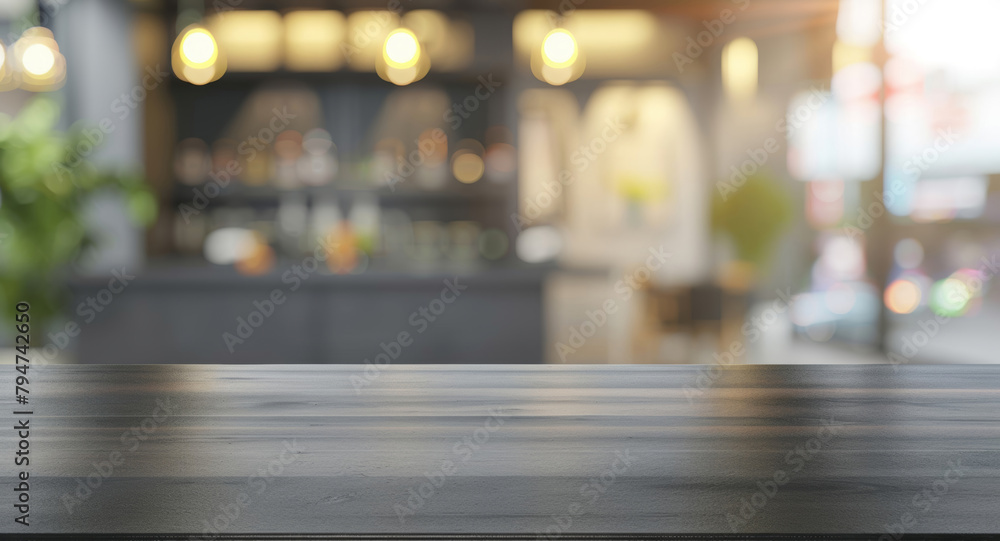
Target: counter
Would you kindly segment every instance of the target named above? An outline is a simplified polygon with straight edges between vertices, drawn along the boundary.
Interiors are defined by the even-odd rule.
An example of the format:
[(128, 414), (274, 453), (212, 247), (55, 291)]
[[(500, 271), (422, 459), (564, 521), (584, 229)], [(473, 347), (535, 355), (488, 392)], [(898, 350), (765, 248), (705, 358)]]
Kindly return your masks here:
[[(411, 533), (430, 534), (520, 534), (506, 539), (535, 539), (541, 533), (569, 540), (588, 532), (719, 535), (726, 539), (775, 538), (766, 534), (900, 534), (915, 540), (928, 533), (965, 534), (1000, 532), (1000, 366), (871, 365), (867, 366), (380, 366), (52, 366), (31, 369), (31, 530), (4, 519), (0, 532), (227, 534), (255, 532), (349, 534)], [(5, 516), (10, 515), (13, 476), (5, 466), (0, 489)], [(3, 454), (13, 453), (14, 430), (0, 431)], [(12, 369), (0, 376), (3, 389), (13, 388)], [(14, 423), (8, 406), (0, 415), (5, 427)]]

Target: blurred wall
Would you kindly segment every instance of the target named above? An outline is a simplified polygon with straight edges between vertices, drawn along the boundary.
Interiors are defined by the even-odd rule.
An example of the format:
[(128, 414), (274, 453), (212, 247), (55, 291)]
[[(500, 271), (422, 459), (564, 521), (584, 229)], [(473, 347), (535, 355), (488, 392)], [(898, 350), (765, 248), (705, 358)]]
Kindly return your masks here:
[[(132, 8), (126, 0), (85, 0), (54, 4), (53, 31), (67, 62), (67, 79), (62, 93), (66, 105), (65, 120), (67, 125), (82, 129), (95, 148), (81, 147), (78, 152), (97, 166), (118, 170), (133, 170), (138, 174), (142, 169), (142, 104), (149, 85), (155, 84), (155, 78), (146, 78), (147, 88), (143, 86), (143, 74), (137, 66), (132, 39)], [(143, 233), (130, 222), (124, 205), (117, 197), (97, 196), (90, 201), (87, 214), (93, 235), (101, 240), (99, 248), (85, 255), (79, 269), (82, 273), (104, 275), (114, 268), (123, 267), (137, 270), (144, 262)], [(157, 70), (156, 66), (147, 66), (148, 70)]]

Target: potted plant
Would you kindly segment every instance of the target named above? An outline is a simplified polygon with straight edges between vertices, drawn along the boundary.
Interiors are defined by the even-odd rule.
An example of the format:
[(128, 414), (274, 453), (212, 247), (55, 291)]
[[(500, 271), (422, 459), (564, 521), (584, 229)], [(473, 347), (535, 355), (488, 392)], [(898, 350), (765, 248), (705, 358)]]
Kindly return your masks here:
[(16, 302), (27, 302), (31, 305), (32, 342), (39, 342), (49, 322), (60, 312), (66, 300), (63, 280), (70, 266), (91, 241), (83, 217), (84, 204), (89, 196), (103, 190), (117, 191), (125, 197), (131, 217), (139, 224), (149, 224), (156, 215), (156, 201), (140, 176), (100, 171), (85, 159), (94, 146), (78, 132), (65, 133), (56, 128), (61, 108), (49, 97), (39, 97), (28, 103), (15, 118), (0, 115), (0, 309), (5, 320), (13, 321)]
[(760, 173), (747, 177), (739, 187), (728, 183), (724, 196), (722, 191), (716, 191), (712, 201), (711, 222), (714, 231), (731, 239), (737, 260), (728, 264), (722, 281), (731, 285), (733, 289), (748, 291), (755, 281), (759, 270), (767, 265), (777, 239), (791, 219), (791, 200), (773, 178)]

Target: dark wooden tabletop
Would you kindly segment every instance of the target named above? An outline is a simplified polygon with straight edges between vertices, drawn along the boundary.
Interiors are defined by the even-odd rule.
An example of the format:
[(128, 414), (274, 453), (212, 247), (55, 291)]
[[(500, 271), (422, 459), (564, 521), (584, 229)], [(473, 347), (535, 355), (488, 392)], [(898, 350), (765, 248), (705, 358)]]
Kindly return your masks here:
[[(101, 532), (227, 534), (254, 532), (319, 533), (452, 533), (503, 532), (568, 538), (584, 532), (702, 534), (887, 534), (886, 540), (919, 533), (1000, 533), (1000, 366), (743, 366), (713, 370), (699, 366), (408, 366), (366, 370), (359, 366), (146, 366), (46, 366), (31, 370), (30, 528), (13, 523), (15, 435), (11, 405), (1, 412), (2, 477), (0, 484), (1, 532)], [(13, 391), (12, 368), (0, 376), (4, 392)]]

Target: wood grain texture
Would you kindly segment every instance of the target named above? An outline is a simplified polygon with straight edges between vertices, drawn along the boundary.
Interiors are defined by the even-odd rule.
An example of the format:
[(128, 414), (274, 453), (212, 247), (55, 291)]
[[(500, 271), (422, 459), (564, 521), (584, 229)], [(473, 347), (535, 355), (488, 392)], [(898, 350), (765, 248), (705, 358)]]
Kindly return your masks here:
[[(881, 533), (912, 515), (904, 533), (1000, 533), (1000, 366), (742, 366), (712, 371), (696, 366), (389, 366), (358, 391), (353, 384), (366, 375), (360, 366), (91, 366), (43, 366), (32, 369), (31, 532), (203, 533), (213, 523), (218, 533), (535, 532), (704, 533)], [(0, 505), (9, 510), (13, 500), (13, 430), (0, 431), (3, 460)], [(424, 483), (434, 491), (400, 521), (399, 511)], [(234, 519), (218, 519), (239, 502), (243, 493), (250, 499)], [(739, 517), (742, 501), (762, 503), (750, 518)], [(122, 457), (105, 478), (98, 471), (117, 451)], [(780, 470), (788, 479), (773, 492), (767, 483)], [(128, 431), (145, 424), (149, 436), (141, 441)], [(454, 474), (437, 476), (445, 459), (453, 462)], [(88, 494), (78, 487), (88, 479), (101, 483)], [(160, 415), (156, 401), (172, 404), (170, 415)], [(13, 389), (9, 370), (0, 379), (3, 389)], [(1, 414), (4, 426), (13, 426), (9, 406)], [(20, 532), (5, 518), (0, 532)], [(820, 432), (831, 418), (836, 430)]]

